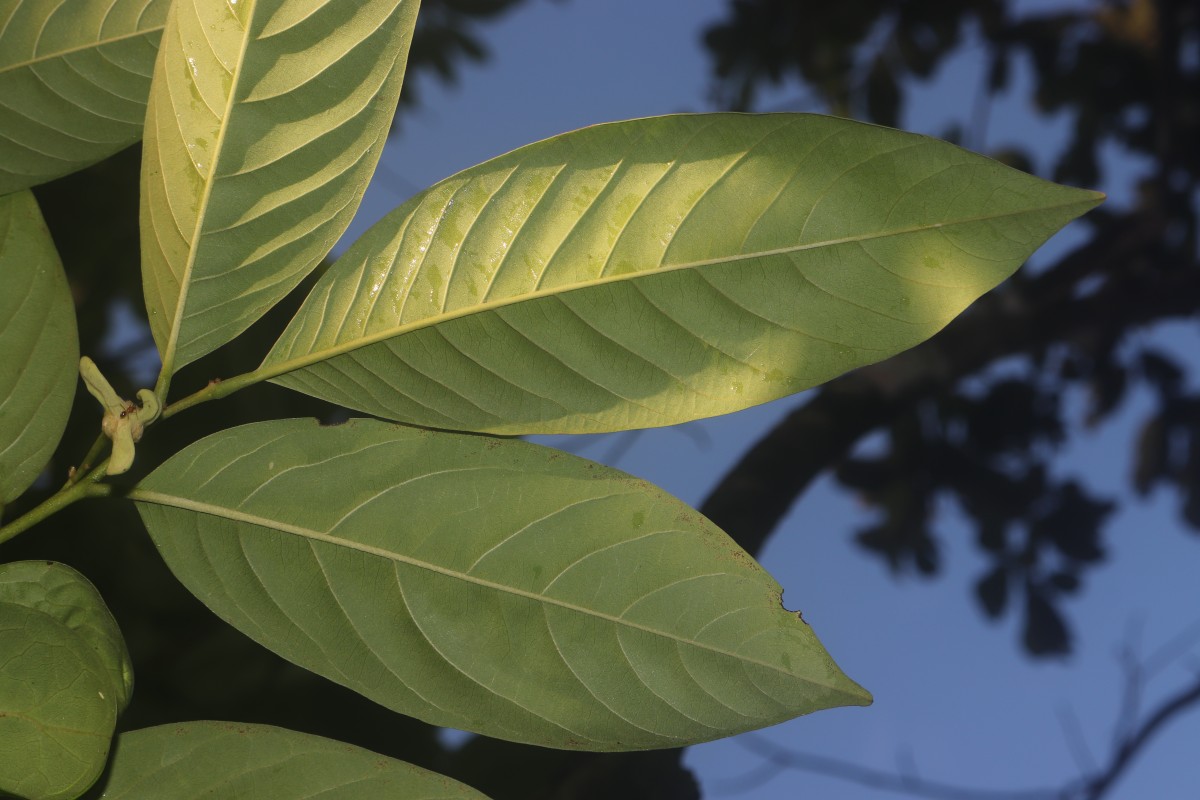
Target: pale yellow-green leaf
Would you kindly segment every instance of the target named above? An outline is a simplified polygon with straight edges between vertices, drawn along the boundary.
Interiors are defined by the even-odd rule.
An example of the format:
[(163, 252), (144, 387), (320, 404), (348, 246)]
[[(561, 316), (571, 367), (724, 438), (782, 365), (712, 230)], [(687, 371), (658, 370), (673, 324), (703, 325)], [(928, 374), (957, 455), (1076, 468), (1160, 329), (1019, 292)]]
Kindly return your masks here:
[(28, 190), (0, 197), (0, 506), (12, 500), (32, 484), (51, 456), (65, 428), (73, 400), (79, 354), (74, 305), (62, 264), (33, 195)]
[(660, 117), (595, 126), (530, 145), (449, 178), (409, 201), (375, 225), (323, 277), (263, 364), (261, 373), (288, 387), (379, 416), (433, 427), (501, 433), (586, 432), (664, 425), (720, 414), (796, 392), (918, 344), (1015, 270), (1049, 235), (1100, 201), (1097, 193), (1053, 185), (938, 140), (827, 116), (715, 114)]
[(376, 163), (395, 110), (417, 10), (418, 0), (244, 0), (240, 3), (181, 0), (173, 3), (162, 38), (147, 113), (142, 176), (141, 217), (144, 292), (152, 330), (167, 375), (235, 337), (297, 284), (324, 257), (352, 217)]
[(152, 66), (170, 0), (0, 0), (0, 194), (32, 186), (86, 167), (141, 139)]
[(512, 740), (568, 749), (621, 750), (676, 746), (719, 738), (830, 707), (868, 704), (870, 697), (838, 669), (808, 625), (781, 605), (781, 587), (748, 555), (707, 519), (650, 484), (591, 462), (522, 441), (424, 431), (367, 419), (321, 428), (312, 420), (283, 420), (236, 427), (205, 438), (165, 462), (130, 494), (161, 554), (179, 580), (221, 617), (273, 651), (390, 708), (438, 724)]

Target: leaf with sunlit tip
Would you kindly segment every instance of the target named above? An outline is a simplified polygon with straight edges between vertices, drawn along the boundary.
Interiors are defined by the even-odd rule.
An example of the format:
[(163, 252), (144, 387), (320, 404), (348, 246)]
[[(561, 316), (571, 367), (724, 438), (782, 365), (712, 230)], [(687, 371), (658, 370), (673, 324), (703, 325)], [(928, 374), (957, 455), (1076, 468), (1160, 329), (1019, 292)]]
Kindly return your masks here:
[(947, 143), (913, 134), (823, 116), (714, 114), (661, 117), (600, 125), (532, 144), (453, 176), (408, 201), (371, 228), (321, 279), (261, 367), (276, 383), (378, 416), (432, 427), (509, 434), (606, 431), (671, 424), (730, 412), (794, 393), (913, 346), (936, 333), (975, 299), (1007, 277), (1057, 229), (1098, 203), (1102, 195), (1048, 183)]

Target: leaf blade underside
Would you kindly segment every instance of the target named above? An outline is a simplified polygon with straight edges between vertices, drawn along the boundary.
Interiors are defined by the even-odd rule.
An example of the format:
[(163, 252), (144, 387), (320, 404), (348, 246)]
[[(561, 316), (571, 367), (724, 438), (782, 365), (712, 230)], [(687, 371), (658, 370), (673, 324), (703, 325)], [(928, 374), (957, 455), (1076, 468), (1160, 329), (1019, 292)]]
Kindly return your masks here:
[(197, 800), (214, 797), (233, 798), (269, 797), (273, 800), (302, 800), (316, 796), (326, 800), (486, 800), (483, 795), (448, 778), (344, 743), (264, 725), (218, 722), (191, 722), (150, 728), (121, 734), (116, 740), (112, 762), (97, 800)]
[(87, 167), (136, 142), (141, 138), (150, 78), (169, 0), (74, 0), (68, 4), (56, 0), (10, 0), (0, 12), (0, 177), (0, 194), (33, 186)]
[(65, 564), (47, 561), (21, 561), (0, 564), (0, 602), (18, 603), (52, 617), (80, 636), (95, 654), (107, 672), (108, 684), (103, 693), (115, 702), (119, 714), (132, 698), (133, 680), (132, 663), (118, 624), (98, 591), (83, 575)]
[(709, 521), (654, 487), (597, 464), (523, 442), (428, 432), (362, 419), (331, 428), (296, 420), (246, 426), (202, 440), (163, 465), (131, 494), (160, 552), (183, 583), (221, 617), (281, 655), (391, 708), (431, 722), (508, 739), (570, 749), (617, 750), (684, 745), (758, 728), (822, 708), (868, 702), (870, 697), (839, 671), (805, 623), (780, 607), (780, 586)]
[(325, 274), (259, 370), (279, 384), (388, 419), (440, 428), (507, 434), (593, 432), (665, 425), (725, 413), (797, 392), (920, 343), (1012, 272), (1054, 231), (1098, 202), (1098, 194), (1050, 184), (935, 139), (821, 116), (712, 114), (661, 117), (595, 126), (530, 145), (455, 175), (407, 202), (375, 225)]
[(102, 772), (116, 722), (116, 702), (106, 693), (109, 687), (108, 673), (85, 639), (58, 619), (21, 603), (0, 602), (0, 716), (0, 792), (46, 800), (73, 800), (89, 787)]
[(418, 0), (373, 0), (357, 3), (334, 3), (321, 0), (260, 0), (239, 5), (182, 0), (173, 4), (162, 39), (147, 111), (141, 202), (143, 285), (151, 327), (168, 375), (237, 336), (314, 269), (349, 223), (379, 156), (398, 98), (417, 10)]
[(5, 288), (0, 294), (0, 409), (0, 507), (17, 497), (34, 482), (52, 455), (65, 429), (72, 405), (79, 350), (73, 298), (59, 257), (32, 192), (23, 191), (0, 197), (0, 282)]

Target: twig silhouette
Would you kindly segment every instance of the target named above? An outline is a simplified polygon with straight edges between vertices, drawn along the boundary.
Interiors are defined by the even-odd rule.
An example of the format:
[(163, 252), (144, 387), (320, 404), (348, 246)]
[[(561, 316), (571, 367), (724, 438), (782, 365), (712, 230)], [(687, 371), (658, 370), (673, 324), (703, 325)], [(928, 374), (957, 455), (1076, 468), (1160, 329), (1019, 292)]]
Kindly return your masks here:
[(1200, 620), (1182, 631), (1146, 658), (1135, 658), (1134, 645), (1126, 645), (1118, 654), (1125, 671), (1123, 697), (1114, 726), (1114, 742), (1107, 760), (1101, 765), (1090, 764), (1091, 758), (1080, 736), (1072, 748), (1083, 774), (1056, 787), (997, 790), (958, 785), (863, 766), (849, 761), (799, 751), (776, 744), (761, 736), (743, 735), (738, 740), (744, 747), (760, 756), (763, 762), (742, 775), (719, 783), (716, 793), (723, 795), (742, 794), (760, 786), (784, 770), (798, 770), (835, 778), (865, 786), (932, 800), (1103, 800), (1153, 739), (1171, 722), (1200, 704), (1200, 667), (1191, 669), (1193, 679), (1144, 715), (1140, 714), (1141, 698), (1148, 682), (1170, 664), (1183, 662), (1200, 639)]

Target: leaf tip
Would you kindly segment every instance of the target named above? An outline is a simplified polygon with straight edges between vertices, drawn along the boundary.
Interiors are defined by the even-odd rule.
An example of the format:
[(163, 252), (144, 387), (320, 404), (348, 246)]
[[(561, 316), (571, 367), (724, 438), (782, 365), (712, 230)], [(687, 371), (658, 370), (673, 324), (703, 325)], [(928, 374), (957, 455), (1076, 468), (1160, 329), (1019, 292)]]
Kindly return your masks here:
[(861, 686), (847, 678), (852, 688), (847, 694), (851, 699), (850, 705), (865, 707), (872, 705), (874, 701), (872, 694)]
[(847, 707), (851, 706), (864, 707), (872, 705), (874, 701), (872, 694), (840, 670), (835, 667), (835, 672), (829, 684), (829, 689), (832, 695), (828, 707)]

